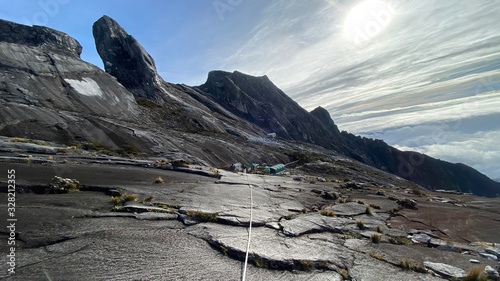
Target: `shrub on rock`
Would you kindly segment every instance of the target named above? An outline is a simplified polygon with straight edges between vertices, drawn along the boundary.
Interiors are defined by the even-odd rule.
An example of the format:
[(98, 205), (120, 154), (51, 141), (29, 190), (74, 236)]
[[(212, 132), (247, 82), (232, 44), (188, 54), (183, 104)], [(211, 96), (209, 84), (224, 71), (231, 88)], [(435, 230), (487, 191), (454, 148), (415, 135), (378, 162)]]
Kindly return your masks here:
[(417, 203), (415, 200), (406, 198), (401, 199), (397, 200), (397, 203), (400, 207), (405, 208), (412, 209), (416, 209)]
[(64, 178), (56, 176), (55, 176), (49, 184), (49, 193), (66, 193), (75, 191), (79, 191), (81, 187), (81, 184), (75, 179)]
[(172, 165), (175, 167), (189, 167), (190, 162), (184, 159), (177, 159), (172, 161)]

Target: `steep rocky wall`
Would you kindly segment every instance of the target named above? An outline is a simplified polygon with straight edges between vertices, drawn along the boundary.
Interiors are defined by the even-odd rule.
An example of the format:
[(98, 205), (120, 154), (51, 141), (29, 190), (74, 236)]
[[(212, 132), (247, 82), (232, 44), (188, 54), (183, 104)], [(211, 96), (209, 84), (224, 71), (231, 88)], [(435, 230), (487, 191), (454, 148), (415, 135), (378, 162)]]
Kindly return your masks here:
[[(100, 122), (106, 124), (99, 118), (114, 118), (129, 122), (136, 122), (139, 118), (140, 111), (133, 95), (129, 92), (111, 76), (95, 66), (81, 60), (79, 56), (82, 50), (78, 42), (66, 34), (48, 28), (36, 26), (32, 27), (1, 20), (0, 22), (0, 134), (8, 136), (29, 137), (70, 143), (74, 141), (100, 141), (111, 146), (117, 145), (108, 135), (95, 125)], [(134, 137), (129, 130), (116, 132), (125, 138), (122, 143), (127, 143), (126, 136)]]

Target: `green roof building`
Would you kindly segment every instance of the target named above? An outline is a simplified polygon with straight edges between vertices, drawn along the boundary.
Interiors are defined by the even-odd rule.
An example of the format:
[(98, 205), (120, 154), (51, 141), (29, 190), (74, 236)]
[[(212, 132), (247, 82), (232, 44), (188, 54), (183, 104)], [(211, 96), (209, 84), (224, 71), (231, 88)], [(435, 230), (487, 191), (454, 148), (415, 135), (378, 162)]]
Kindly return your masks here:
[(285, 165), (283, 164), (278, 164), (276, 165), (275, 165), (271, 167), (270, 168), (270, 173), (271, 175), (275, 174), (279, 174), (285, 171)]

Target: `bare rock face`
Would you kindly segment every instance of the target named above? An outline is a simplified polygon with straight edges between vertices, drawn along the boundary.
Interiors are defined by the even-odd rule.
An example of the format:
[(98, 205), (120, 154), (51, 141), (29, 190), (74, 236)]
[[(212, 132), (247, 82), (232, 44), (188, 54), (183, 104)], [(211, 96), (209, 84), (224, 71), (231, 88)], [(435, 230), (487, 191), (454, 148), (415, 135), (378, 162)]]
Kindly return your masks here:
[(77, 40), (62, 32), (42, 26), (35, 26), (31, 27), (2, 20), (0, 26), (0, 41), (10, 43), (18, 44), (35, 47), (48, 51), (79, 57), (82, 52), (82, 47)]
[(118, 81), (137, 96), (146, 98), (153, 101), (162, 104), (164, 100), (158, 88), (161, 82), (157, 74), (155, 63), (153, 59), (136, 39), (130, 35), (114, 20), (108, 16), (104, 16), (93, 24), (93, 33), (96, 43), (97, 51), (103, 60), (106, 72), (117, 78)]
[[(139, 108), (132, 94), (109, 75), (97, 67), (80, 59), (82, 48), (78, 41), (63, 33), (49, 28), (37, 26), (32, 27), (0, 20), (0, 134), (6, 136), (14, 136), (56, 141), (63, 143), (70, 143), (75, 140), (90, 141), (98, 141), (110, 146), (115, 146), (115, 142), (133, 143), (125, 139), (133, 133), (122, 129), (108, 121), (102, 121), (102, 117), (133, 121), (139, 116)], [(115, 136), (114, 141), (109, 137), (112, 130)]]

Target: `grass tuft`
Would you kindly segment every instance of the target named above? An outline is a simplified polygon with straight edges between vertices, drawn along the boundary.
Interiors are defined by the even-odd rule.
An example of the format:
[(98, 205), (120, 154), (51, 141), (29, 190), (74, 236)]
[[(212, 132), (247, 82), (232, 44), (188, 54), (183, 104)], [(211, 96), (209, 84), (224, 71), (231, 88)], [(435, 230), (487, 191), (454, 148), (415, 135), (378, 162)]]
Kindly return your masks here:
[(332, 217), (336, 217), (336, 215), (333, 211), (329, 210), (322, 210), (320, 213), (321, 215), (326, 216)]
[(172, 165), (175, 167), (189, 167), (190, 162), (184, 159), (177, 159), (172, 161)]
[(269, 267), (269, 263), (265, 261), (261, 260), (257, 258), (253, 260), (254, 264), (258, 267), (262, 268), (266, 268)]
[(362, 230), (366, 229), (366, 228), (363, 221), (361, 220), (356, 220), (356, 224), (358, 228)]
[(154, 183), (156, 184), (160, 184), (164, 182), (162, 178), (160, 177), (159, 177), (155, 179)]
[(228, 249), (226, 247), (222, 246), (220, 246), (221, 251), (222, 251), (225, 256), (228, 256)]
[(409, 245), (413, 244), (411, 240), (405, 237), (399, 237), (393, 238), (392, 236), (389, 240), (390, 243), (398, 245)]
[(187, 215), (191, 216), (205, 222), (217, 222), (217, 217), (216, 219), (217, 214), (204, 213), (204, 212), (199, 211), (195, 211), (189, 210), (188, 212), (187, 210)]
[(337, 272), (342, 276), (343, 280), (351, 280), (351, 278), (349, 272), (345, 269), (341, 269)]
[(301, 266), (302, 270), (306, 271), (310, 271), (310, 270), (314, 269), (315, 263), (313, 261), (307, 260), (301, 260), (299, 261), (300, 265), (300, 268)]
[(123, 201), (124, 202), (135, 201), (133, 202), (137, 201), (138, 195), (136, 194), (129, 194), (125, 193), (122, 195)]
[(155, 199), (155, 196), (151, 195), (150, 196), (142, 200), (141, 203), (144, 204), (147, 202), (149, 202)]
[(383, 261), (385, 261), (385, 259), (382, 255), (374, 253), (369, 253), (367, 254), (373, 258)]
[(480, 266), (475, 266), (471, 268), (470, 268), (466, 276), (462, 279), (465, 281), (487, 281), (489, 280), (484, 274), (483, 268)]
[(381, 235), (377, 234), (373, 234), (370, 236), (371, 242), (376, 244), (380, 243), (381, 239)]
[(115, 206), (119, 206), (122, 205), (123, 201), (122, 203), (122, 198), (119, 196), (113, 196), (112, 195), (111, 200), (114, 204)]
[(415, 264), (411, 261), (407, 259), (402, 259), (402, 260), (398, 262), (397, 266), (398, 266), (405, 270), (411, 270), (417, 272), (423, 273), (427, 273), (427, 270), (423, 265), (419, 264)]
[(15, 137), (8, 140), (11, 142), (25, 143), (29, 143), (34, 144), (45, 146), (48, 146), (48, 143), (45, 141), (29, 139)]

